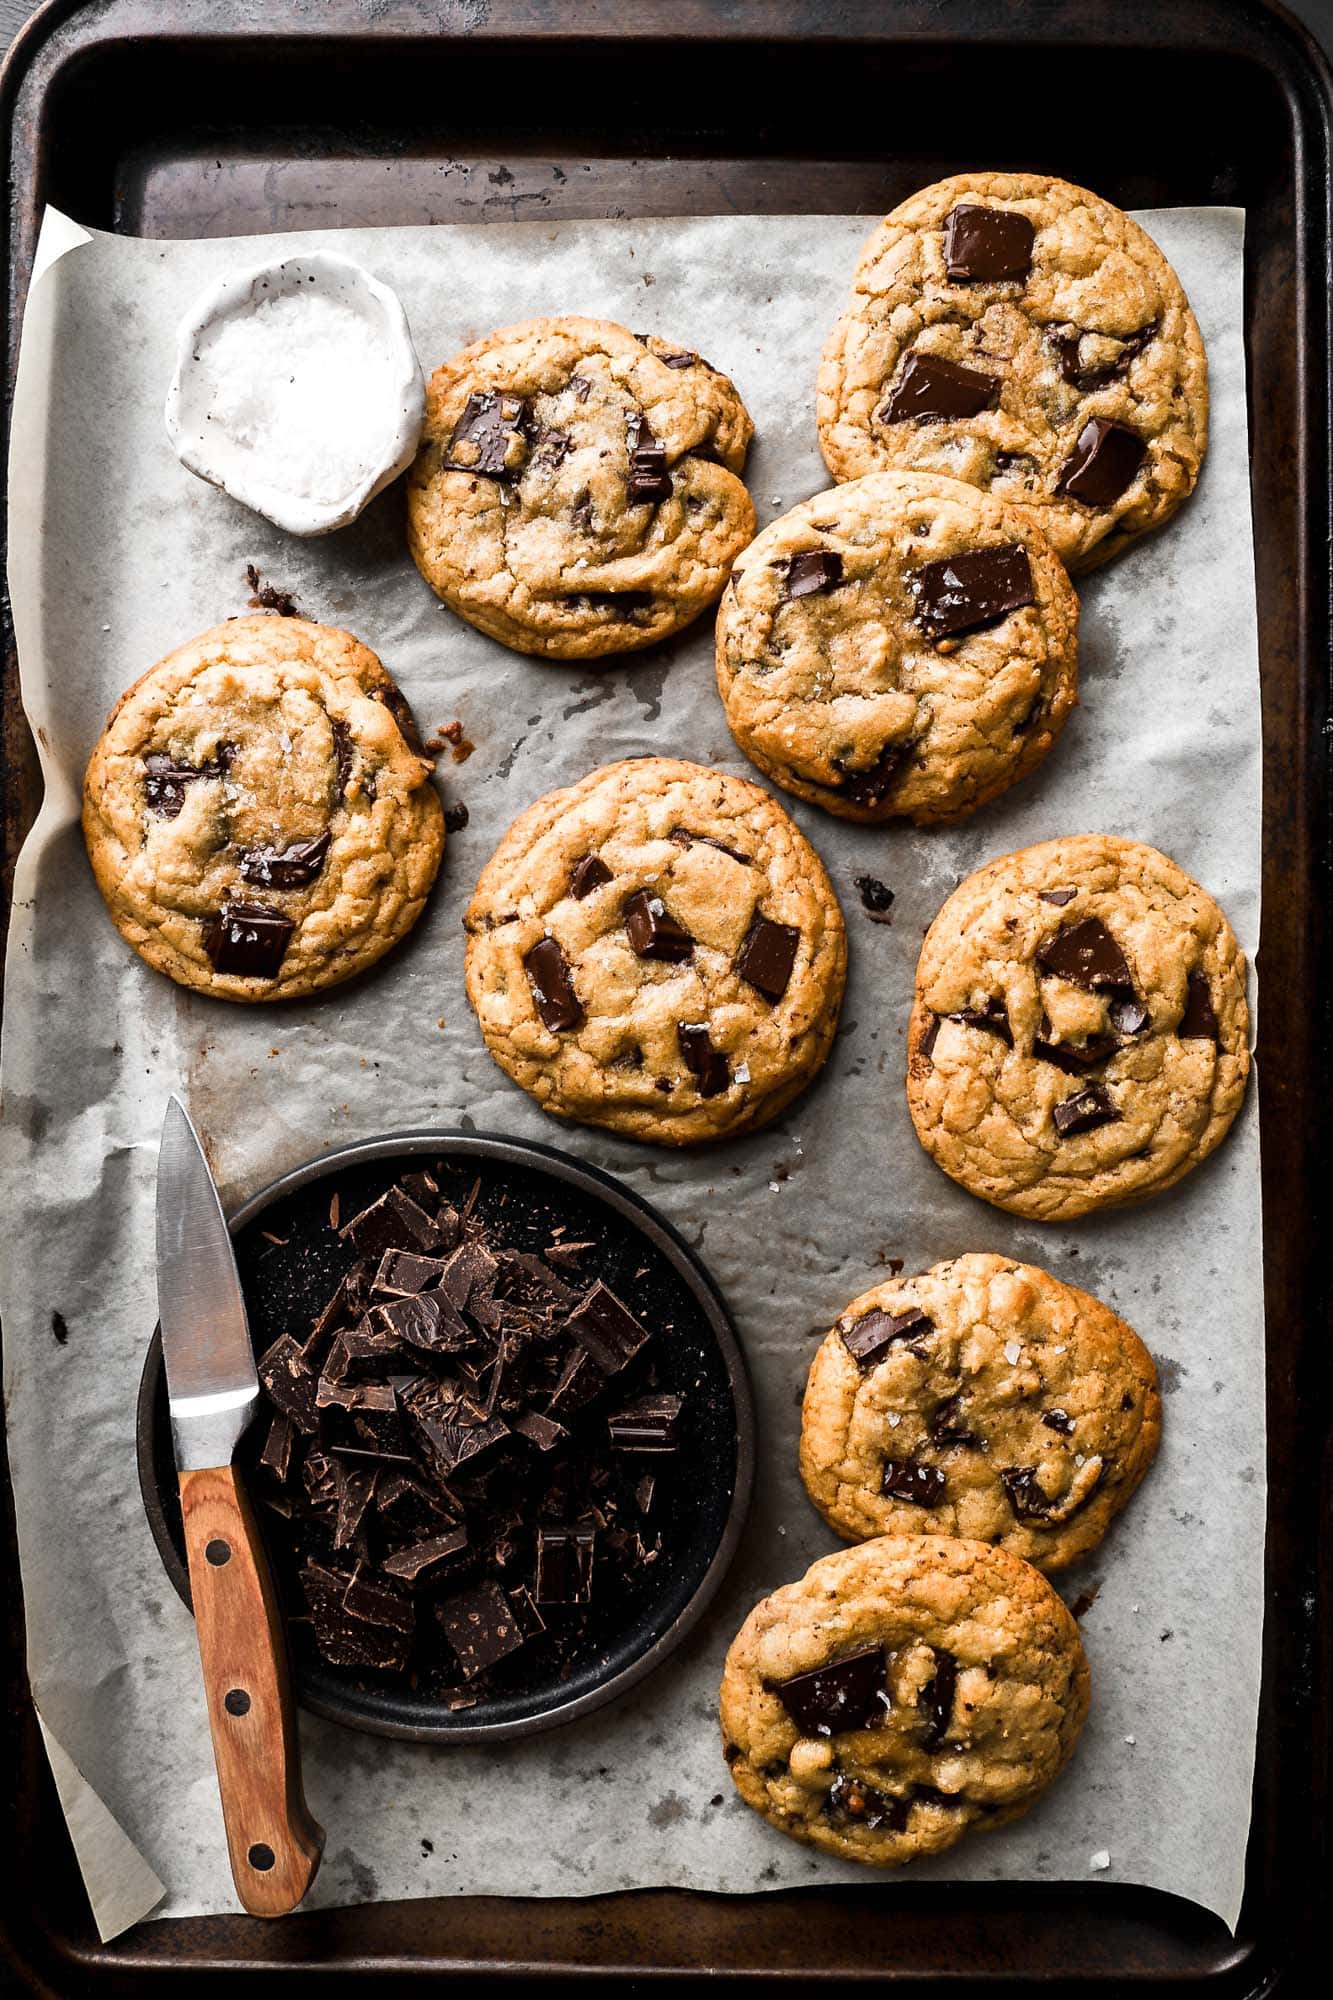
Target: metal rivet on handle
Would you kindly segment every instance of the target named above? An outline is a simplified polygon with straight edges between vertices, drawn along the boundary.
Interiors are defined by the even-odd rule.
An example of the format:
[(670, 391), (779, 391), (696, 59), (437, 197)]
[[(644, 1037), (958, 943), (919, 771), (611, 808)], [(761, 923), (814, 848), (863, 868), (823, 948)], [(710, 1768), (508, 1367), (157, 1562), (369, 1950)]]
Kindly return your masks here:
[(274, 1867), (276, 1858), (273, 1850), (264, 1843), (256, 1843), (250, 1847), (247, 1858), (253, 1869), (266, 1872)]
[(251, 1698), (244, 1689), (234, 1688), (226, 1692), (224, 1699), (224, 1705), (228, 1713), (236, 1717), (243, 1717), (249, 1712), (251, 1705)]
[(207, 1561), (214, 1566), (223, 1566), (230, 1560), (232, 1552), (230, 1545), (221, 1538), (212, 1540), (206, 1545), (205, 1554)]

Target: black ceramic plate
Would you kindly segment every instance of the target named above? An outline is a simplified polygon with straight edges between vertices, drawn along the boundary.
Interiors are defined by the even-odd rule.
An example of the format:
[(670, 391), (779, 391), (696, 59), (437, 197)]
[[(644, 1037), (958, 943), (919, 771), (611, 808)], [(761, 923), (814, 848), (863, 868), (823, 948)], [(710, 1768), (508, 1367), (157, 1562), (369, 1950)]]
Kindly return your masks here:
[[(379, 1195), (410, 1163), (440, 1163), (442, 1188), (460, 1201), (477, 1182), (480, 1217), (502, 1217), (506, 1241), (518, 1247), (542, 1248), (554, 1222), (593, 1246), (580, 1261), (580, 1278), (601, 1278), (651, 1325), (671, 1321), (671, 1336), (654, 1342), (654, 1367), (661, 1388), (687, 1392), (687, 1423), (671, 1481), (670, 1526), (663, 1557), (591, 1625), (575, 1659), (549, 1662), (469, 1708), (451, 1710), (442, 1695), (324, 1664), (300, 1618), (288, 1625), (298, 1699), (316, 1712), (363, 1730), (414, 1739), (458, 1741), (527, 1734), (557, 1725), (610, 1701), (662, 1662), (698, 1621), (730, 1564), (748, 1508), (754, 1467), (754, 1409), (743, 1358), (724, 1301), (700, 1260), (656, 1212), (613, 1179), (553, 1149), (519, 1140), (450, 1132), (395, 1134), (330, 1153), (267, 1186), (230, 1220), (256, 1353), (284, 1332), (307, 1328), (356, 1254), (328, 1224), (335, 1189), (343, 1220)], [(138, 1402), (137, 1449), (141, 1493), (158, 1550), (177, 1592), (190, 1603), (159, 1338), (155, 1331), (145, 1363)], [(294, 1557), (273, 1546), (275, 1574), (289, 1612), (302, 1610)], [(256, 1422), (237, 1456), (243, 1468), (258, 1454), (266, 1427)]]

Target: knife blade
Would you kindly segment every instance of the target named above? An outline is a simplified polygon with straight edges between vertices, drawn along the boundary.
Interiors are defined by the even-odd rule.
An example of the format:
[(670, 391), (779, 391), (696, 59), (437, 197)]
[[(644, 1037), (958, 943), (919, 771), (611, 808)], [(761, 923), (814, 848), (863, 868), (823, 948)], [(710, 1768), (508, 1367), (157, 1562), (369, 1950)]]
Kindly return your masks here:
[(259, 1388), (245, 1305), (225, 1216), (204, 1151), (183, 1103), (173, 1093), (164, 1118), (159, 1157), (156, 1212), (158, 1303), (175, 1454), (180, 1470), (228, 1464), (255, 1411)]
[(195, 1623), (232, 1875), (243, 1906), (252, 1914), (276, 1917), (297, 1907), (318, 1871), (325, 1835), (305, 1803), (283, 1623), (259, 1529), (232, 1457), (257, 1407), (259, 1385), (242, 1292), (226, 1221), (207, 1159), (184, 1104), (173, 1094), (163, 1124), (157, 1187), (157, 1280), (162, 1343)]

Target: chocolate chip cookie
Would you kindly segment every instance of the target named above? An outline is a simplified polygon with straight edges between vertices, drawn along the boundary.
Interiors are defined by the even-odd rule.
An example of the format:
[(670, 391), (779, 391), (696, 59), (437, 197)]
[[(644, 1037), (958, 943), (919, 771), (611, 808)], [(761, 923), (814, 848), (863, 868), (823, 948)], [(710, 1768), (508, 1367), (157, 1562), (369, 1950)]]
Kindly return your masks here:
[(1096, 1547), (1138, 1486), (1155, 1457), (1160, 1437), (1161, 1405), (1153, 1359), (1132, 1329), (1099, 1301), (1034, 1267), (990, 1254), (971, 1254), (871, 1289), (849, 1305), (814, 1356), (804, 1398), (799, 1467), (810, 1498), (832, 1528), (849, 1539), (916, 1532), (953, 1534), (1001, 1545), (1047, 1572), (1064, 1568)]
[(1047, 842), (995, 860), (965, 880), (943, 906), (922, 944), (908, 1038), (907, 1100), (919, 1138), (940, 1167), (971, 1192), (1010, 1212), (1041, 1220), (1063, 1220), (1144, 1197), (1175, 1183), (1219, 1145), (1241, 1106), (1249, 1067), (1244, 958), (1226, 918), (1211, 897), (1173, 862), (1152, 848), (1109, 835), (1087, 834)]
[(532, 320), (491, 334), (436, 370), (428, 385), (424, 442), (408, 483), (408, 541), (417, 566), (436, 593), (473, 625), (518, 651), (554, 659), (593, 658), (649, 645), (686, 625), (719, 596), (734, 558), (754, 533), (754, 509), (740, 476), (754, 427), (731, 381), (695, 353), (602, 320), (564, 317)]
[(1125, 214), (1086, 190), (1040, 175), (985, 172), (946, 179), (918, 193), (887, 216), (862, 250), (850, 301), (825, 347), (818, 384), (818, 425), (825, 462), (838, 481), (893, 467), (953, 476), (1035, 511), (1048, 538), (1072, 571), (1099, 565), (1171, 517), (1196, 484), (1207, 441), (1207, 371), (1202, 337), (1177, 276), (1149, 236)]
[(971, 1829), (991, 1831), (1025, 1812), (1071, 1756), (1088, 1712), (1089, 1674), (1076, 1623), (1053, 1589), (1035, 1569), (1001, 1547), (931, 1535), (885, 1536), (816, 1561), (801, 1580), (774, 1591), (752, 1611), (727, 1655), (719, 1703), (724, 1752), (741, 1797), (777, 1829), (834, 1855), (875, 1865), (896, 1865), (951, 1847)]
[(93, 753), (85, 776), (83, 829), (94, 874), (119, 931), (150, 965), (185, 986), (231, 1001), (296, 999), (345, 979), (374, 963), (414, 925), (436, 874), (444, 846), (443, 814), (408, 704), (375, 655), (349, 633), (296, 618), (256, 615), (219, 624), (166, 657), (121, 696)]
[(833, 1042), (845, 977), (846, 941), (841, 910), (820, 858), (776, 802), (754, 783), (668, 757), (615, 763), (539, 800), (516, 820), (483, 871), (465, 917), (467, 990), (488, 1048), (502, 1068), (550, 1112), (647, 1140), (679, 1146), (730, 1135), (772, 1120), (817, 1074)]
[(919, 823), (963, 817), (1031, 771), (1052, 747), (1077, 696), (1078, 602), (1064, 569), (1030, 515), (951, 478), (882, 472), (815, 496), (765, 528), (738, 560), (718, 614), (716, 640), (717, 681), (732, 732), (749, 759), (784, 788), (842, 818), (872, 822), (905, 815)]

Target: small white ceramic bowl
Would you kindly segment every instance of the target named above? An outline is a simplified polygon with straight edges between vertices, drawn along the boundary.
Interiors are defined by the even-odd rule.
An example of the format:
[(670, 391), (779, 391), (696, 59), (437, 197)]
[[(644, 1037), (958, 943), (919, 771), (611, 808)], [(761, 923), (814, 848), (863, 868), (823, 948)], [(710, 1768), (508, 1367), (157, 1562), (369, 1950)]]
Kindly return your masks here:
[[(327, 534), (353, 520), (370, 500), (414, 460), (424, 422), (424, 394), (421, 370), (401, 303), (393, 292), (352, 260), (319, 250), (231, 274), (213, 284), (193, 302), (178, 330), (176, 366), (164, 412), (171, 444), (186, 468), (296, 536)], [(294, 489), (272, 452), (235, 438), (208, 417), (216, 382), (208, 367), (203, 342), (227, 320), (239, 318), (268, 301), (296, 294), (322, 297), (354, 312), (383, 343), (387, 364), (375, 393), (382, 405), (382, 424), (373, 422), (374, 447), (365, 451), (346, 492), (331, 500)], [(328, 409), (329, 431), (336, 436), (339, 409)]]

